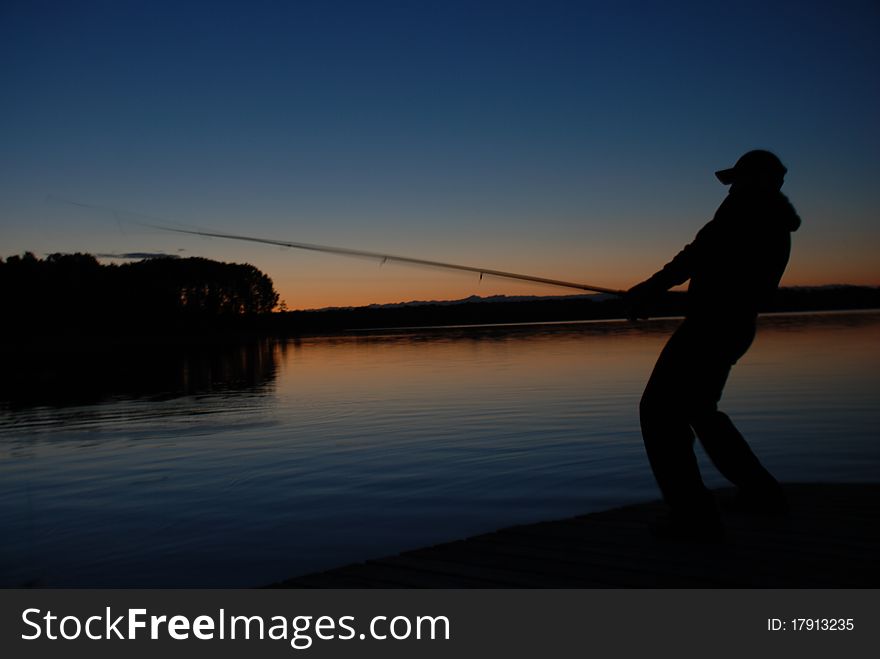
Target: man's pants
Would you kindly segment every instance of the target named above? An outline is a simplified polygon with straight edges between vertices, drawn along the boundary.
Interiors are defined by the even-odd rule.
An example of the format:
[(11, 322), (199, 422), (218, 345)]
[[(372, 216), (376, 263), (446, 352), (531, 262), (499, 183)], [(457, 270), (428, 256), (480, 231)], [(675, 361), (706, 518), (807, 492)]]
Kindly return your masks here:
[(664, 498), (674, 514), (699, 516), (716, 514), (713, 497), (702, 482), (693, 448), (694, 432), (715, 465), (726, 478), (743, 490), (756, 491), (778, 487), (776, 481), (760, 463), (727, 415), (716, 408), (732, 365), (747, 351), (754, 337), (754, 323), (746, 323), (736, 327), (687, 319), (674, 333), (659, 356), (640, 403), (641, 428), (650, 464)]

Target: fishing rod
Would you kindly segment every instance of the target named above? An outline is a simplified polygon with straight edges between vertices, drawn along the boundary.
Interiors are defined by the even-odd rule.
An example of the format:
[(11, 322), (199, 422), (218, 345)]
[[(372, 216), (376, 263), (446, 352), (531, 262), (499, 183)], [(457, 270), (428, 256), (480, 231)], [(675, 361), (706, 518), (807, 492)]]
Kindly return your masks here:
[[(207, 230), (183, 228), (160, 224), (132, 221), (135, 224), (163, 231), (205, 237), (258, 243), (289, 248), (329, 253), (353, 257), (376, 259), (382, 263), (391, 262), (448, 269), (479, 274), (482, 280), (483, 275), (517, 280), (618, 296), (625, 296), (625, 291), (592, 285), (480, 267), (382, 253), (348, 248), (265, 238)], [(120, 211), (106, 207), (92, 205), (53, 197), (58, 201), (79, 206), (112, 211), (118, 220)]]
[(260, 243), (290, 248), (337, 254), (346, 256), (372, 258), (384, 262), (395, 262), (414, 265), (427, 266), (476, 273), (481, 276), (485, 275), (534, 282), (543, 284), (622, 296), (624, 291), (591, 285), (479, 267), (360, 250), (307, 243), (285, 241), (212, 231), (192, 230), (168, 227), (152, 226), (155, 228), (173, 232), (199, 236)]

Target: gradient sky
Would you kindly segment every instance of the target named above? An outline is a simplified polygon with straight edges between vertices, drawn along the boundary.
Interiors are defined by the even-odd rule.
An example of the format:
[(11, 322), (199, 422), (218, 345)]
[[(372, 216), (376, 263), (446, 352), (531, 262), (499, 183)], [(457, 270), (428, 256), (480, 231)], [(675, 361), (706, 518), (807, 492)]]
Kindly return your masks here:
[[(223, 231), (395, 253), (626, 288), (661, 267), (711, 216), (727, 191), (712, 175), (751, 147), (776, 150), (790, 170), (785, 189), (804, 219), (784, 284), (880, 283), (880, 76), (880, 5), (876, 2), (453, 2), (75, 1), (5, 0), (0, 7), (0, 255), (32, 252), (165, 252), (252, 263), (269, 274), (291, 309), (472, 295), (567, 293), (561, 290), (458, 274), (156, 232), (129, 223), (140, 214)], [(48, 195), (126, 210), (117, 214), (47, 200)]]

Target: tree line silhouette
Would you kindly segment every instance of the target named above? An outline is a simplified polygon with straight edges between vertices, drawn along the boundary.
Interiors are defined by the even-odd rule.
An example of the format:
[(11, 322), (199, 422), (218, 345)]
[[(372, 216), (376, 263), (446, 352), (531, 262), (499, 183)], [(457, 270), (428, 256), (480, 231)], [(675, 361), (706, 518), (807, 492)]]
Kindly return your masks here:
[(151, 258), (129, 263), (103, 265), (92, 254), (52, 254), (43, 259), (26, 252), (0, 261), (0, 291), (5, 309), (5, 329), (26, 332), (37, 330), (59, 332), (95, 329), (101, 327), (129, 334), (139, 328), (166, 325), (177, 326), (183, 321), (214, 321), (218, 319), (269, 313), (277, 306), (279, 297), (270, 278), (252, 265), (220, 262), (198, 257), (182, 258), (169, 257)]
[[(218, 262), (203, 258), (154, 257), (119, 265), (103, 265), (91, 254), (53, 254), (41, 259), (29, 253), (0, 260), (0, 295), (5, 307), (0, 334), (20, 338), (66, 335), (105, 337), (190, 337), (201, 340), (210, 335), (247, 336), (319, 334), (366, 328), (563, 321), (623, 318), (627, 311), (622, 300), (605, 296), (557, 296), (524, 300), (492, 301), (479, 299), (455, 304), (426, 304), (392, 307), (375, 306), (277, 313), (279, 297), (270, 278), (252, 265)], [(780, 289), (766, 311), (796, 311), (880, 308), (880, 287), (828, 286)], [(683, 315), (686, 305), (686, 294), (670, 292), (657, 301), (655, 316)]]

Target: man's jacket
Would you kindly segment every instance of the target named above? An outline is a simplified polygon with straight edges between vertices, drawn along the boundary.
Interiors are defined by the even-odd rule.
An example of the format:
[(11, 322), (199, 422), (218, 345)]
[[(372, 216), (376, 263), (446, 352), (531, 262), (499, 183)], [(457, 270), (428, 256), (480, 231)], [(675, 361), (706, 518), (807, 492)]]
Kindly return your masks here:
[(791, 244), (790, 234), (800, 226), (801, 220), (785, 195), (777, 191), (731, 190), (716, 212), (715, 217), (699, 231), (694, 240), (648, 281), (664, 290), (689, 280), (687, 318), (728, 323), (754, 322), (757, 313), (765, 308), (776, 290), (789, 259)]

